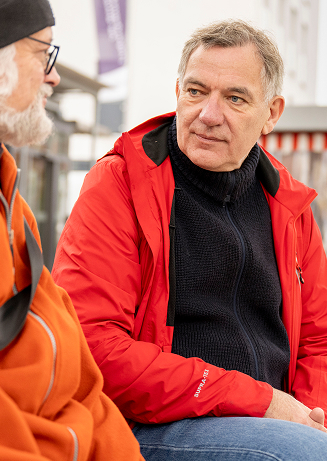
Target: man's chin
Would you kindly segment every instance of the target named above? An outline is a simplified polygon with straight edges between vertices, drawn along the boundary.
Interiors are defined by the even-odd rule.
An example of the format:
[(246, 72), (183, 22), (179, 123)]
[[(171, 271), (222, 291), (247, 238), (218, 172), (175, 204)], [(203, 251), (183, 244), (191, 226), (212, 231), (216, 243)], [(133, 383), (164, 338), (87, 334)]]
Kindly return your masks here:
[(27, 145), (40, 145), (44, 143), (51, 134), (53, 130), (53, 122), (48, 116), (42, 104), (39, 103), (32, 106), (23, 112), (19, 113), (11, 111), (1, 105), (0, 108), (0, 141), (15, 147), (21, 147)]

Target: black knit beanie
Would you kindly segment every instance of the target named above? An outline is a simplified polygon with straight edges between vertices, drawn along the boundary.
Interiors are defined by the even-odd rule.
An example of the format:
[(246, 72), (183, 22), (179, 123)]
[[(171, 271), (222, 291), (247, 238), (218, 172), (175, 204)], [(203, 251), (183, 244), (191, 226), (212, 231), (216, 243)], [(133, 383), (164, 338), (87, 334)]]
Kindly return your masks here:
[(48, 0), (0, 0), (0, 48), (4, 47), (39, 31), (47, 27), (54, 26), (55, 22), (51, 7)]

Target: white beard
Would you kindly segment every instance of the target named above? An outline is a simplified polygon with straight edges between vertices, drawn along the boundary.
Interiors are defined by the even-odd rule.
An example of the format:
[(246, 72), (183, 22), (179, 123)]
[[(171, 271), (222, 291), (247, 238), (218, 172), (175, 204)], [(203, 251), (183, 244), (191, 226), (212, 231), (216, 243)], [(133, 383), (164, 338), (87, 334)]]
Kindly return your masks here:
[(53, 123), (48, 116), (43, 106), (43, 98), (51, 96), (53, 91), (49, 84), (43, 84), (40, 89), (35, 99), (28, 108), (21, 112), (18, 112), (12, 108), (8, 107), (0, 100), (0, 141), (16, 147), (33, 144), (43, 144), (51, 133), (53, 128)]

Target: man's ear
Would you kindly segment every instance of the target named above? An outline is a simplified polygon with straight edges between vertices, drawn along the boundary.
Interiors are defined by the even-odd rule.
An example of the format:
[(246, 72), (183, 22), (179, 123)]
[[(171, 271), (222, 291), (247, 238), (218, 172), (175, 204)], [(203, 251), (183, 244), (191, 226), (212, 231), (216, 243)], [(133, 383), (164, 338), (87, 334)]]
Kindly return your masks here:
[(281, 96), (276, 96), (270, 101), (269, 106), (269, 117), (263, 127), (261, 134), (266, 135), (272, 131), (283, 112), (285, 107), (285, 101), (283, 97)]
[(178, 100), (180, 93), (180, 85), (179, 78), (177, 78), (176, 82), (175, 93)]

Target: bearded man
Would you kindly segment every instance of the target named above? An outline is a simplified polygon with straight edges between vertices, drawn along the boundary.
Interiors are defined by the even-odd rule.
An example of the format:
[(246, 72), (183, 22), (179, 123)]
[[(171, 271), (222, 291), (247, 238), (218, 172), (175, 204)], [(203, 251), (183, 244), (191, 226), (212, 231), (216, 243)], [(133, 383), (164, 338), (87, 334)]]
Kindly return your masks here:
[(55, 285), (48, 271), (43, 265), (40, 240), (34, 216), (17, 190), (19, 178), (15, 162), (2, 143), (18, 146), (34, 143), (42, 143), (51, 132), (52, 124), (45, 111), (46, 100), (60, 80), (54, 66), (59, 47), (51, 45), (54, 19), (48, 0), (2, 0), (0, 6), (0, 259), (0, 460), (69, 460), (143, 460), (137, 442), (127, 424), (117, 408), (102, 392), (102, 377), (89, 351), (71, 302), (66, 292)]

